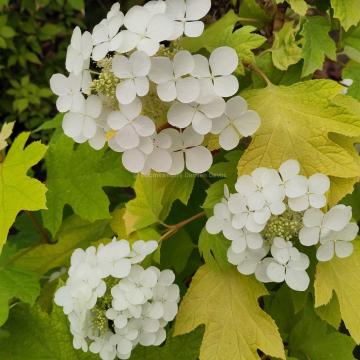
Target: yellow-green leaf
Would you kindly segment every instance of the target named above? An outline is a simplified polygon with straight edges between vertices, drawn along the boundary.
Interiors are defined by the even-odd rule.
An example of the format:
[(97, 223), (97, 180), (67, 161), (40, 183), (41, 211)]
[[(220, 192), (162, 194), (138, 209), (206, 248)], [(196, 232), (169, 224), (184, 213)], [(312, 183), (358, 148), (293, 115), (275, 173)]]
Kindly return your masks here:
[(334, 16), (339, 19), (341, 23), (345, 30), (348, 30), (351, 26), (359, 23), (360, 19), (360, 5), (359, 0), (331, 0), (331, 5), (334, 10)]
[(302, 49), (297, 45), (296, 38), (297, 29), (294, 28), (294, 22), (292, 21), (290, 22), (286, 22), (280, 30), (280, 31), (274, 33), (274, 42), (271, 50), (273, 62), (276, 67), (281, 70), (287, 70), (289, 66), (295, 64), (301, 60), (302, 56)]
[[(277, 168), (284, 161), (290, 159), (298, 159), (305, 175), (310, 175), (317, 172), (344, 179), (358, 177), (360, 173), (360, 162), (347, 147), (340, 145), (329, 137), (329, 133), (333, 133), (348, 137), (356, 137), (360, 135), (360, 117), (341, 104), (332, 102), (342, 89), (336, 82), (327, 80), (313, 80), (294, 84), (290, 86), (275, 86), (271, 85), (265, 88), (247, 91), (243, 95), (248, 100), (250, 108), (256, 110), (260, 115), (262, 122), (250, 145), (240, 160), (238, 167), (239, 174), (249, 173), (258, 167), (264, 166)], [(341, 197), (339, 191), (336, 197)], [(342, 195), (346, 194), (347, 189)]]
[[(297, 13), (303, 16), (306, 14), (308, 8), (308, 4), (304, 1), (306, 0), (287, 0), (293, 10)], [(276, 0), (277, 3), (282, 3), (285, 1), (283, 0)]]
[(194, 185), (195, 177), (189, 173), (185, 172), (177, 176), (166, 176), (154, 173), (146, 176), (139, 174), (136, 179), (134, 189), (137, 197), (126, 204), (126, 210), (124, 216), (127, 234), (131, 234), (132, 232), (149, 226), (159, 221), (165, 220), (170, 211), (173, 202), (178, 199), (185, 204), (186, 204), (191, 194)]
[(42, 159), (48, 147), (38, 141), (33, 143), (26, 147), (25, 144), (30, 134), (28, 133), (21, 133), (15, 140), (7, 154), (4, 161), (0, 165), (0, 252), (6, 240), (8, 232), (14, 221), (18, 213), (23, 210), (35, 211), (46, 208), (46, 201), (45, 194), (47, 190), (44, 184), (27, 176), (28, 170)]
[(0, 133), (0, 150), (2, 150), (8, 145), (7, 140), (11, 135), (12, 133), (15, 122), (11, 122), (9, 123), (4, 123), (2, 126)]
[(241, 275), (234, 269), (224, 272), (213, 271), (209, 266), (204, 265), (197, 272), (193, 278), (191, 285), (181, 304), (175, 326), (175, 335), (188, 333), (201, 324), (205, 324), (205, 332), (200, 351), (200, 360), (252, 360), (259, 359), (257, 349), (271, 356), (284, 359), (285, 355), (281, 338), (274, 320), (259, 307), (258, 298), (267, 294), (265, 287), (253, 278)]
[(358, 239), (354, 243), (354, 252), (350, 257), (343, 259), (335, 258), (328, 262), (322, 262), (318, 263), (316, 273), (314, 286), (315, 290), (315, 306), (318, 307), (327, 304), (331, 301), (334, 292), (336, 293), (339, 303), (342, 318), (353, 339), (359, 344), (360, 342), (360, 243)]

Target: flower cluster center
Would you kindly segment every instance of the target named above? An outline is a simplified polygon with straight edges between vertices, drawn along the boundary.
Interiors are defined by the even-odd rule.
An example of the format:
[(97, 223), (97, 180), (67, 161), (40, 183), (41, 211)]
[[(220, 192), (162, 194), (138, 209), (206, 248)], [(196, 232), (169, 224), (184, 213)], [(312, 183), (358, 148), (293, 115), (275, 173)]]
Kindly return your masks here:
[(289, 241), (298, 237), (299, 232), (303, 225), (302, 221), (303, 213), (295, 212), (289, 209), (280, 215), (272, 215), (267, 224), (263, 232), (263, 235), (266, 240), (271, 241), (276, 237), (280, 237), (288, 241)]

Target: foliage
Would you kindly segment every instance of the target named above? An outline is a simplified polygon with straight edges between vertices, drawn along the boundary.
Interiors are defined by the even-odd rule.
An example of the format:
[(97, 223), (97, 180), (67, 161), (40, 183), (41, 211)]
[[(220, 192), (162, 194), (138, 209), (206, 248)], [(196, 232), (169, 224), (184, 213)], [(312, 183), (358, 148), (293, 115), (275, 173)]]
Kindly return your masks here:
[[(240, 85), (239, 93), (260, 116), (262, 124), (252, 138), (241, 138), (238, 146), (229, 152), (220, 149), (218, 135), (207, 136), (202, 144), (212, 151), (214, 163), (207, 173), (197, 176), (187, 171), (175, 176), (154, 173), (133, 175), (122, 166), (120, 154), (108, 148), (95, 152), (88, 144), (75, 145), (61, 130), (62, 115), (55, 116), (55, 98), (48, 87), (52, 73), (65, 73), (64, 64), (72, 29), (76, 26), (92, 28), (106, 13), (114, 1), (53, 0), (0, 0), (0, 289), (0, 359), (48, 360), (61, 359), (96, 360), (99, 356), (74, 349), (67, 319), (53, 301), (54, 293), (63, 280), (74, 250), (110, 242), (113, 235), (132, 241), (139, 239), (158, 241), (159, 249), (142, 265), (174, 270), (181, 293), (180, 309), (174, 323), (168, 325), (166, 342), (160, 347), (136, 347), (130, 359), (218, 360), (237, 359), (360, 359), (360, 327), (360, 238), (354, 240), (354, 253), (346, 259), (336, 258), (309, 268), (310, 284), (308, 291), (298, 293), (276, 283), (261, 284), (254, 277), (242, 275), (229, 263), (227, 254), (230, 243), (223, 235), (209, 235), (204, 226), (214, 207), (224, 196), (224, 186), (233, 192), (238, 175), (249, 174), (258, 167), (277, 167), (287, 159), (298, 159), (306, 176), (319, 172), (330, 176), (331, 187), (327, 195), (330, 206), (340, 202), (353, 206), (353, 220), (360, 222), (360, 165), (358, 147), (360, 140), (360, 12), (358, 0), (270, 0), (214, 1), (203, 34), (197, 38), (183, 38), (176, 43), (176, 48), (207, 55), (219, 46), (229, 46), (235, 49), (240, 61), (236, 73)], [(157, 126), (164, 126), (163, 109), (150, 98), (143, 113), (158, 115)], [(139, 1), (121, 1), (122, 10), (144, 2)], [(305, 247), (304, 251), (311, 259), (316, 257)], [(343, 85), (343, 79), (353, 80)]]

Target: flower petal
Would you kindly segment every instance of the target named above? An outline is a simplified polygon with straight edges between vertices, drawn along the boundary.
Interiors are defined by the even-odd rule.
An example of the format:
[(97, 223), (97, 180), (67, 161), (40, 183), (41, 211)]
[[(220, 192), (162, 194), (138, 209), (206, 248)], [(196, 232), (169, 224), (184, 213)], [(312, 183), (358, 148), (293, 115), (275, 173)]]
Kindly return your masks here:
[(173, 60), (174, 73), (176, 78), (189, 74), (193, 71), (195, 66), (195, 62), (190, 52), (185, 50), (184, 50), (177, 52)]
[(209, 62), (213, 76), (217, 76), (228, 75), (232, 74), (236, 69), (238, 65), (239, 60), (236, 52), (233, 48), (226, 46), (222, 46), (224, 47), (219, 47), (214, 50), (210, 55)]
[(128, 150), (123, 153), (122, 160), (124, 167), (129, 171), (134, 173), (138, 173), (142, 171), (144, 167), (145, 161), (145, 157), (143, 153), (138, 149), (131, 149), (133, 150)]
[(176, 80), (176, 88), (177, 98), (180, 102), (185, 103), (189, 103), (195, 101), (198, 97), (200, 93), (200, 85), (198, 80), (194, 78), (190, 77), (185, 77), (187, 78), (181, 78)]
[(319, 242), (320, 230), (318, 227), (304, 227), (300, 230), (299, 235), (299, 240), (302, 245), (307, 246), (311, 246), (316, 244)]
[(211, 153), (208, 149), (202, 146), (197, 146), (199, 147), (194, 147), (190, 149), (185, 150), (186, 164), (187, 169), (194, 173), (203, 173), (205, 172), (211, 167), (213, 160)]
[(225, 150), (231, 150), (235, 148), (236, 148), (239, 143), (240, 139), (239, 135), (236, 131), (232, 126), (227, 126), (220, 134), (219, 139), (219, 143), (221, 147)]
[(288, 286), (292, 289), (298, 291), (304, 291), (308, 288), (310, 281), (310, 279), (306, 271), (297, 271), (290, 268), (288, 268), (286, 272), (286, 275), (285, 280)]
[(239, 84), (237, 78), (233, 75), (227, 75), (225, 76), (221, 76), (214, 78), (214, 90), (215, 92), (218, 96), (227, 97), (233, 96), (238, 90), (239, 88)]

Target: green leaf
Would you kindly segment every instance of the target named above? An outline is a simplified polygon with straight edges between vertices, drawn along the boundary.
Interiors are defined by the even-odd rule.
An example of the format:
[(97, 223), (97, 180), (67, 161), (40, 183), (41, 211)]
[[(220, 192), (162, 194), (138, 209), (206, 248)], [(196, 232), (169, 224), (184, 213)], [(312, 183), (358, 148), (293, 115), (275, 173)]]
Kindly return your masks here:
[(69, 4), (76, 10), (84, 10), (85, 6), (84, 0), (68, 0)]
[(315, 70), (322, 69), (325, 57), (326, 56), (332, 60), (336, 60), (336, 47), (335, 43), (331, 38), (329, 34), (330, 28), (329, 20), (325, 17), (321, 16), (313, 16), (311, 17), (306, 17), (306, 22), (305, 22), (301, 33), (304, 38), (303, 50), (304, 64), (302, 74), (303, 77), (312, 74)]
[(307, 307), (301, 312), (296, 317), (297, 322), (291, 331), (288, 341), (289, 354), (300, 359), (306, 359), (327, 360), (331, 359), (338, 360), (353, 360), (354, 358), (352, 353), (356, 343), (348, 336), (338, 332), (324, 321), (319, 318), (314, 311), (309, 301)]
[(331, 0), (331, 5), (334, 10), (334, 17), (339, 19), (341, 23), (345, 30), (348, 30), (351, 26), (359, 24), (360, 18), (359, 4), (358, 0)]
[(160, 261), (161, 265), (165, 268), (174, 269), (175, 273), (180, 274), (184, 269), (186, 265), (191, 254), (195, 247), (188, 233), (184, 229), (180, 229), (176, 234), (162, 243), (161, 248), (161, 254)]
[[(291, 85), (301, 80), (302, 63), (300, 62), (296, 64), (291, 66), (285, 71), (281, 71), (274, 66), (271, 53), (266, 53), (259, 57), (256, 58), (256, 64), (266, 75), (271, 82), (276, 85)], [(259, 88), (264, 87), (267, 85), (265, 80), (258, 74), (252, 71), (253, 88)]]
[[(324, 80), (313, 80), (299, 83), (289, 86), (269, 86), (263, 89), (250, 90), (242, 95), (249, 101), (249, 108), (258, 111), (262, 121), (260, 128), (254, 136), (250, 145), (241, 158), (238, 166), (239, 174), (251, 173), (255, 168), (263, 166), (277, 168), (285, 161), (289, 159), (297, 159), (300, 163), (304, 174), (309, 175), (319, 172), (338, 178), (345, 179), (358, 177), (360, 172), (360, 159), (354, 155), (354, 149), (347, 145), (338, 144), (329, 137), (330, 133), (339, 134), (351, 143), (355, 137), (360, 136), (360, 117), (352, 112), (344, 105), (334, 101), (341, 90), (341, 86), (334, 81)], [(347, 193), (347, 189), (341, 187), (334, 190), (332, 186), (330, 194), (336, 191), (338, 201)]]
[(205, 209), (213, 209), (214, 205), (216, 204), (221, 201), (221, 200), (224, 196), (224, 188), (226, 184), (227, 186), (227, 181), (228, 180), (224, 179), (218, 181), (213, 184), (212, 183), (206, 191), (207, 195), (205, 201), (202, 206)]
[(8, 317), (9, 311), (9, 301), (15, 298), (29, 304), (33, 305), (40, 292), (39, 278), (37, 274), (9, 265), (0, 266), (0, 327), (4, 324)]
[(255, 360), (259, 359), (257, 351), (259, 349), (266, 354), (279, 358), (285, 359), (283, 344), (275, 323), (258, 305), (258, 298), (267, 294), (265, 287), (253, 277), (241, 275), (233, 268), (225, 272), (213, 271), (209, 266), (205, 265), (198, 269), (180, 306), (175, 325), (175, 335), (181, 335), (191, 331), (201, 324), (205, 324), (205, 332), (200, 351), (200, 359), (213, 360)]
[(356, 343), (360, 343), (360, 330), (359, 326), (360, 320), (360, 314), (359, 310), (360, 306), (360, 241), (357, 239), (353, 242), (354, 246), (354, 251), (352, 255), (344, 259), (335, 258), (327, 262), (319, 262), (317, 266), (314, 286), (315, 290), (315, 306), (317, 307), (328, 304), (331, 300), (334, 292), (336, 293), (340, 307), (341, 316), (350, 334)]
[(147, 347), (137, 346), (132, 353), (131, 360), (197, 360), (199, 356), (201, 342), (204, 332), (204, 328), (200, 326), (190, 333), (184, 335), (173, 337), (169, 337), (166, 341), (164, 346), (158, 347), (153, 346)]
[(0, 28), (0, 36), (7, 39), (14, 37), (16, 34), (13, 28), (12, 28), (8, 26), (4, 26)]
[(217, 270), (226, 270), (231, 266), (227, 258), (227, 251), (231, 243), (221, 234), (213, 235), (208, 233), (205, 228), (200, 232), (199, 242), (198, 244), (200, 253), (203, 257), (205, 261), (212, 269)]
[(342, 77), (346, 79), (351, 79), (353, 80), (353, 84), (348, 88), (348, 90), (347, 94), (359, 100), (360, 100), (360, 64), (354, 61), (349, 61), (343, 70)]
[[(271, 17), (264, 11), (256, 0), (244, 0), (240, 2), (240, 6), (239, 13), (240, 13), (242, 18), (248, 18), (257, 20), (257, 22), (254, 22), (254, 26), (261, 28), (262, 27), (266, 24), (271, 21)], [(239, 22), (242, 23), (241, 19)]]
[(45, 161), (47, 166), (47, 182), (49, 190), (47, 196), (47, 205), (49, 210), (43, 212), (43, 218), (45, 226), (54, 236), (62, 223), (62, 215), (65, 204), (69, 205), (73, 208), (74, 212), (84, 219), (92, 222), (96, 220), (110, 218), (109, 209), (109, 200), (103, 190), (104, 186), (123, 187), (129, 187), (133, 182), (133, 175), (124, 169), (121, 162), (120, 155), (114, 152), (104, 150), (98, 151), (92, 150), (88, 144), (83, 144), (74, 149), (74, 143), (72, 139), (68, 138), (59, 131), (53, 135)]
[(289, 66), (295, 64), (301, 60), (302, 56), (302, 49), (297, 45), (296, 36), (298, 30), (294, 26), (294, 22), (286, 22), (280, 30), (280, 31), (274, 33), (274, 42), (271, 50), (273, 62), (276, 67), (281, 70), (287, 70)]
[[(26, 54), (26, 59), (30, 62), (36, 64), (41, 64), (41, 62), (37, 55), (34, 53), (29, 52), (27, 53)], [(39, 92), (39, 96), (41, 97), (41, 95)]]
[(244, 67), (242, 63), (249, 63), (253, 62), (255, 58), (252, 50), (258, 48), (266, 41), (265, 37), (255, 33), (256, 28), (252, 26), (245, 26), (235, 31), (234, 30), (236, 24), (239, 20), (238, 16), (233, 11), (229, 11), (226, 15), (216, 22), (208, 27), (200, 37), (196, 38), (185, 38), (180, 42), (180, 46), (192, 52), (196, 52), (202, 48), (206, 49), (210, 52), (216, 48), (222, 46), (229, 46), (235, 49), (239, 57), (240, 62), (238, 70), (242, 75), (244, 72)]
[(338, 329), (340, 325), (341, 321), (341, 316), (340, 307), (337, 296), (334, 293), (331, 299), (331, 300), (328, 304), (315, 308), (316, 313), (321, 319), (325, 321), (331, 325), (336, 329)]
[(41, 244), (30, 249), (25, 249), (21, 256), (15, 258), (14, 265), (27, 269), (42, 275), (54, 268), (68, 265), (72, 252), (77, 248), (86, 248), (96, 241), (109, 235), (109, 221), (102, 220), (90, 223), (75, 216), (71, 216), (65, 220), (57, 235), (57, 242), (53, 244)]
[(360, 26), (359, 26), (351, 28), (348, 32), (346, 32), (343, 36), (344, 53), (348, 56), (353, 60), (357, 62), (360, 62)]
[(195, 179), (195, 175), (185, 172), (177, 176), (172, 176), (154, 173), (147, 176), (138, 174), (134, 185), (134, 189), (137, 197), (126, 204), (126, 211), (124, 215), (127, 233), (129, 234), (135, 231), (166, 219), (171, 209), (172, 203), (177, 199), (186, 205), (188, 201), (192, 191)]
[(72, 335), (70, 334), (68, 321), (61, 309), (55, 306), (50, 315), (42, 311), (37, 307), (31, 309), (25, 306), (16, 306), (11, 313), (9, 321), (5, 324), (4, 329), (9, 333), (9, 337), (0, 337), (0, 358), (8, 360), (24, 360), (25, 355), (27, 360), (98, 360), (99, 356), (89, 353), (85, 353), (80, 350), (74, 350), (72, 343)]
[(15, 140), (7, 154), (4, 161), (0, 163), (0, 252), (5, 242), (8, 232), (18, 213), (22, 210), (34, 211), (46, 208), (45, 199), (46, 187), (37, 180), (31, 178), (26, 175), (29, 169), (40, 161), (48, 148), (37, 140), (25, 148), (25, 144), (30, 134), (28, 133), (21, 133)]
[(14, 100), (13, 105), (13, 109), (18, 112), (21, 113), (25, 111), (28, 108), (29, 104), (29, 100), (26, 98), (20, 98), (22, 99), (18, 99)]

